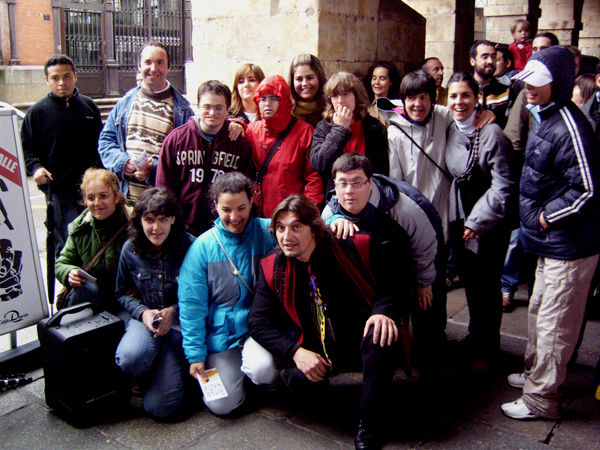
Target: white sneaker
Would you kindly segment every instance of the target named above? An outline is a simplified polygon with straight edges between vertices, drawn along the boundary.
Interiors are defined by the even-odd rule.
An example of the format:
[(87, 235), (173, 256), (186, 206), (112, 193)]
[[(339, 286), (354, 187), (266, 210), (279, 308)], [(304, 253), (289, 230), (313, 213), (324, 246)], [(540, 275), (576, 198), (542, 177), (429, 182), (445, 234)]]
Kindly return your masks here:
[(501, 406), (502, 412), (507, 416), (514, 419), (521, 420), (532, 420), (537, 418), (527, 407), (524, 403), (523, 399), (519, 398), (517, 401), (506, 403)]
[(516, 388), (521, 389), (522, 389), (524, 385), (527, 378), (526, 377), (524, 373), (515, 373), (508, 376), (508, 384)]

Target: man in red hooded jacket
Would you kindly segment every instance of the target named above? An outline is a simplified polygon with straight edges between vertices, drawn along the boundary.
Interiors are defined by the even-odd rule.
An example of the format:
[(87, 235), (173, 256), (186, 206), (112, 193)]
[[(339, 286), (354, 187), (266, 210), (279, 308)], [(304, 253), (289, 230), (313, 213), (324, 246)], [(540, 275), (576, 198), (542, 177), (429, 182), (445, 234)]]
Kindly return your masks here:
[[(260, 217), (270, 217), (275, 207), (290, 194), (302, 193), (318, 205), (323, 201), (324, 195), (321, 177), (311, 166), (308, 159), (314, 128), (306, 122), (294, 119), (291, 128), (271, 160), (262, 183), (262, 207), (259, 213)], [(259, 171), (277, 138), (288, 126), (292, 120), (292, 104), (289, 87), (283, 77), (276, 75), (265, 78), (260, 84), (254, 99), (258, 106), (262, 120), (249, 124), (245, 136), (252, 146), (252, 156), (254, 164)]]

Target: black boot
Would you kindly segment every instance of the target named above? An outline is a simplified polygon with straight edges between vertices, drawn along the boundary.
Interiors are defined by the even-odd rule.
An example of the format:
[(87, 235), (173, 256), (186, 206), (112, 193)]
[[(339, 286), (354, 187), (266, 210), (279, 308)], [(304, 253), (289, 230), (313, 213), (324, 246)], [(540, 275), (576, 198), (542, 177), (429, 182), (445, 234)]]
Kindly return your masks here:
[(375, 433), (373, 429), (369, 427), (365, 427), (365, 422), (362, 420), (359, 421), (357, 436), (355, 438), (355, 450), (376, 450), (381, 448), (381, 444), (377, 438)]

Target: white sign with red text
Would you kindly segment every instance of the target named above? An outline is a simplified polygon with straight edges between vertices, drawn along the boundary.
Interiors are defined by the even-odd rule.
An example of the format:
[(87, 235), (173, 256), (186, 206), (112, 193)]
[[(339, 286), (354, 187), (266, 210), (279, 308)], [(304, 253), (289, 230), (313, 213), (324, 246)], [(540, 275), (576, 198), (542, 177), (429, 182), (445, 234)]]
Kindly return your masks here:
[(0, 335), (36, 324), (40, 320), (48, 316), (48, 310), (42, 272), (29, 197), (26, 176), (25, 166), (16, 116), (12, 110), (0, 110)]

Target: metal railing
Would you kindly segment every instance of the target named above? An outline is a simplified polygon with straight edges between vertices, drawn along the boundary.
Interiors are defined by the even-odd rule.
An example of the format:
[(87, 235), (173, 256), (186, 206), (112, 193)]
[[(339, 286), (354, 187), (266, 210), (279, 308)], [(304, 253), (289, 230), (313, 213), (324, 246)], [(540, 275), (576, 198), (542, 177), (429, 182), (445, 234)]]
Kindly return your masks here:
[(98, 72), (102, 71), (102, 13), (94, 11), (68, 10), (65, 13), (65, 30), (66, 52), (77, 64), (79, 72)]
[(138, 53), (143, 44), (149, 40), (157, 40), (165, 44), (169, 50), (171, 65), (171, 70), (177, 71), (182, 69), (183, 63), (182, 35), (183, 31), (182, 14), (182, 0), (115, 0), (114, 24), (115, 42), (115, 57), (120, 66), (120, 70), (131, 71), (136, 71), (139, 60)]

